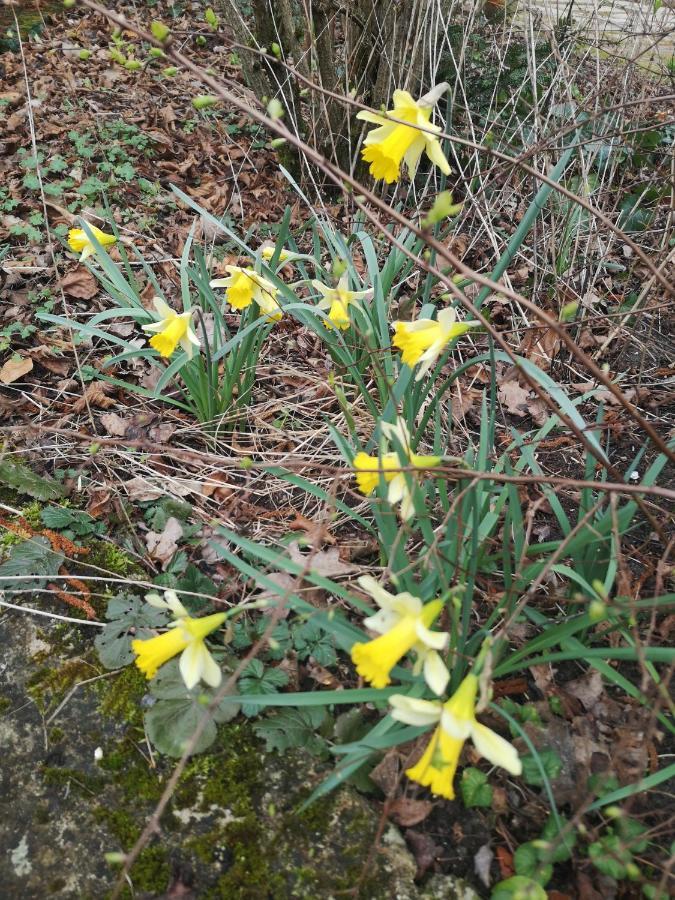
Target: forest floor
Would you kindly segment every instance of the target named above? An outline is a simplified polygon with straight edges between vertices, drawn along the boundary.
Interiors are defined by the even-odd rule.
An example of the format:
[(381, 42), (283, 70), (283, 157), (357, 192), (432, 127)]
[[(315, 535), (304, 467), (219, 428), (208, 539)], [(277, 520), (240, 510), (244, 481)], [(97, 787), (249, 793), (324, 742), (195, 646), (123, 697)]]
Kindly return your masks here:
[[(217, 549), (221, 524), (257, 540), (297, 549), (318, 544), (315, 562), (324, 576), (349, 581), (370, 570), (376, 550), (368, 536), (326, 521), (321, 502), (248, 465), (251, 458), (283, 461), (306, 446), (317, 466), (338, 464), (339, 455), (322, 431), (324, 420), (338, 421), (342, 405), (328, 383), (332, 364), (319, 340), (289, 316), (280, 323), (265, 354), (246, 423), (215, 442), (188, 415), (97, 378), (108, 351), (91, 340), (78, 343), (36, 318), (42, 313), (79, 317), (106, 309), (106, 296), (89, 270), (66, 251), (65, 235), (81, 216), (101, 227), (113, 217), (124, 248), (140, 250), (168, 295), (180, 296), (179, 261), (196, 216), (171, 193), (175, 186), (236, 231), (272, 239), (288, 206), (291, 226), (302, 227), (304, 209), (281, 172), (267, 133), (238, 113), (219, 107), (196, 111), (191, 99), (204, 91), (187, 73), (162, 76), (163, 61), (147, 59), (134, 71), (110, 60), (111, 27), (104, 19), (74, 8), (52, 15), (20, 48), (0, 36), (0, 246), (0, 422), (12, 468), (0, 469), (4, 555), (26, 535), (59, 559), (52, 592), (13, 591), (7, 599), (66, 617), (82, 618), (81, 625), (2, 611), (0, 629), (7, 652), (0, 665), (0, 719), (3, 836), (0, 840), (0, 877), (12, 897), (95, 897), (110, 891), (116, 875), (103, 854), (129, 850), (158, 800), (174, 763), (153, 750), (142, 729), (147, 684), (133, 669), (105, 672), (95, 651), (88, 610), (100, 621), (112, 592), (137, 593), (151, 584), (201, 593), (224, 605), (251, 589)], [(277, 753), (255, 733), (251, 719), (241, 716), (224, 726), (209, 752), (190, 761), (159, 840), (147, 847), (133, 872), (135, 896), (261, 898), (354, 896), (416, 898), (489, 896), (489, 885), (514, 873), (514, 849), (540, 835), (551, 810), (536, 781), (517, 791), (497, 776), (492, 808), (469, 808), (401, 788), (400, 756), (385, 754), (366, 784), (346, 787), (300, 814), (296, 808), (331, 767), (324, 744)], [(587, 778), (610, 772), (622, 786), (657, 771), (675, 750), (650, 710), (604, 684), (594, 671), (563, 663), (554, 671), (546, 665), (497, 685), (503, 698), (526, 698), (536, 713), (527, 731), (535, 747), (554, 747), (563, 765), (550, 778), (556, 804), (574, 818)], [(577, 340), (621, 379), (622, 391), (665, 436), (675, 424), (672, 307), (656, 287), (645, 293), (639, 315), (626, 319), (626, 299), (639, 293), (650, 277), (619, 242), (608, 251), (610, 265)], [(648, 826), (651, 843), (641, 860), (656, 880), (672, 878), (672, 782), (631, 798), (629, 815)], [(629, 597), (669, 589), (672, 573), (663, 540), (642, 523), (627, 545), (622, 589)], [(597, 871), (581, 852), (557, 867), (548, 895), (556, 900), (642, 897), (641, 885)], [(240, 61), (222, 34), (192, 25), (191, 9), (173, 6), (172, 31), (198, 63), (241, 85)], [(282, 669), (288, 689), (339, 689), (356, 683), (347, 662), (293, 651), (267, 670)], [(580, 398), (590, 387), (550, 330), (528, 330), (517, 349)], [(505, 369), (499, 392), (499, 442), (544, 422), (542, 403)], [(608, 395), (602, 426), (619, 468), (628, 467), (645, 438)], [(459, 448), (478, 434), (483, 381), (474, 373), (459, 385), (451, 401)], [(565, 476), (582, 462), (576, 437), (560, 433), (539, 445), (538, 463), (546, 473)], [(671, 193), (651, 198), (649, 225), (639, 235), (644, 250), (668, 254), (672, 212)], [(240, 260), (234, 245), (202, 217), (195, 226), (216, 274)], [(672, 101), (660, 101), (663, 86), (644, 77), (644, 104), (634, 121), (672, 122)], [(492, 250), (487, 239), (459, 233), (454, 242), (470, 265), (483, 268)], [(152, 392), (158, 376), (140, 362), (119, 367), (114, 374)], [(655, 615), (649, 626), (652, 642), (673, 645), (675, 615)], [(322, 206), (339, 228), (352, 214), (338, 197)], [(519, 487), (522, 503), (534, 506), (541, 495), (535, 485)], [(620, 185), (627, 197), (644, 183), (638, 170)], [(156, 291), (132, 261), (146, 303)], [(498, 224), (507, 231), (520, 209), (504, 209)], [(129, 7), (129, 17), (158, 18), (157, 5), (148, 12)], [(525, 284), (532, 270), (522, 263), (513, 284)], [(552, 536), (545, 518), (537, 521), (540, 542)], [(133, 35), (121, 34), (127, 56), (137, 43)], [(656, 502), (652, 509), (668, 529), (667, 511)], [(118, 324), (116, 334), (129, 339), (134, 324)], [(602, 840), (608, 822), (596, 821), (593, 837)], [(363, 498), (348, 490), (349, 503), (368, 508)], [(515, 327), (505, 306), (500, 328)], [(621, 673), (638, 681), (642, 674), (624, 666)], [(317, 590), (312, 602), (328, 604)]]

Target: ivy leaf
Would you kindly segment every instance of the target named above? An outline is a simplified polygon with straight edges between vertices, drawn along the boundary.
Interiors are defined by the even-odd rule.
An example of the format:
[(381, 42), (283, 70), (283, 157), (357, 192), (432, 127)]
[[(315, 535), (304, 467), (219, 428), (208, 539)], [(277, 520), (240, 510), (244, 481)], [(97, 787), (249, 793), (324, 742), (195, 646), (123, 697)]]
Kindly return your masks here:
[[(218, 590), (214, 582), (207, 576), (194, 564), (190, 562), (182, 576), (176, 583), (176, 589), (180, 592), (184, 591), (193, 594), (202, 594), (212, 598), (217, 596)], [(181, 596), (181, 601), (190, 613), (200, 612), (208, 605), (208, 601), (203, 597), (189, 596)]]
[(316, 734), (317, 730), (326, 723), (327, 713), (324, 707), (307, 707), (284, 710), (270, 716), (254, 724), (253, 728), (257, 736), (265, 740), (267, 750), (282, 752), (292, 748), (303, 747), (314, 755), (320, 755), (326, 752), (326, 742), (321, 736)]
[(537, 882), (525, 876), (516, 875), (506, 880), (501, 882), (495, 886), (491, 895), (491, 900), (547, 900), (547, 894), (543, 887)]
[[(52, 548), (48, 538), (41, 536), (37, 536), (9, 547), (10, 555), (0, 566), (0, 590), (4, 590), (10, 593), (14, 591), (33, 591), (45, 589), (47, 579), (56, 577), (64, 560), (63, 554), (55, 552)], [(13, 576), (35, 576), (35, 580), (27, 579), (10, 581)]]
[(491, 806), (493, 798), (493, 792), (492, 788), (488, 783), (487, 777), (483, 772), (476, 768), (472, 767), (468, 767), (463, 770), (460, 786), (463, 800), (466, 807), (487, 807)]
[[(191, 689), (187, 688), (180, 674), (178, 661), (174, 659), (165, 664), (150, 683), (150, 692), (158, 700), (143, 717), (148, 734), (154, 746), (161, 752), (174, 757), (181, 756), (203, 716), (206, 709), (220, 689), (208, 688), (198, 685)], [(202, 752), (214, 742), (217, 732), (216, 723), (227, 723), (239, 713), (240, 705), (225, 696), (213, 714), (197, 742), (194, 753)]]
[(560, 774), (563, 765), (559, 755), (554, 750), (547, 748), (538, 753), (539, 764), (535, 755), (528, 754), (521, 757), (523, 770), (522, 773), (522, 778), (528, 785), (541, 787), (544, 783), (539, 763), (543, 768), (549, 781), (554, 779)]
[(549, 864), (542, 863), (539, 852), (533, 842), (528, 842), (518, 847), (514, 854), (514, 866), (517, 874), (531, 878), (539, 883), (543, 886), (547, 884), (553, 873), (553, 867)]
[[(238, 687), (241, 694), (256, 695), (261, 695), (278, 692), (279, 688), (284, 687), (288, 682), (288, 675), (282, 670), (275, 668), (266, 669), (260, 660), (254, 659), (249, 664), (240, 678)], [(244, 703), (242, 705), (242, 712), (247, 716), (257, 715), (262, 708), (258, 705)]]
[[(565, 861), (570, 858), (577, 839), (576, 831), (572, 829), (565, 832), (564, 836), (559, 837), (559, 828), (553, 816), (550, 816), (544, 826), (541, 836), (542, 840), (548, 842), (548, 847), (540, 853), (541, 858), (548, 863), (556, 863)], [(560, 831), (566, 826), (566, 819), (559, 815), (560, 827)]]
[(154, 630), (170, 623), (166, 610), (155, 608), (136, 597), (125, 593), (119, 593), (109, 601), (106, 616), (110, 621), (97, 636), (94, 642), (102, 664), (108, 669), (120, 668), (133, 662), (134, 655), (130, 645), (133, 638), (147, 638), (153, 636)]
[(608, 833), (589, 846), (588, 850), (590, 859), (598, 870), (603, 874), (619, 880), (625, 878), (627, 874), (626, 865), (632, 863), (632, 854), (619, 836), (613, 833)]
[(335, 664), (337, 660), (333, 640), (316, 621), (310, 619), (296, 630), (293, 638), (299, 659), (304, 660), (311, 656), (322, 666), (330, 666)]
[(57, 499), (63, 496), (64, 490), (59, 483), (50, 478), (39, 476), (24, 464), (10, 457), (5, 457), (0, 463), (0, 481), (20, 493), (44, 501)]

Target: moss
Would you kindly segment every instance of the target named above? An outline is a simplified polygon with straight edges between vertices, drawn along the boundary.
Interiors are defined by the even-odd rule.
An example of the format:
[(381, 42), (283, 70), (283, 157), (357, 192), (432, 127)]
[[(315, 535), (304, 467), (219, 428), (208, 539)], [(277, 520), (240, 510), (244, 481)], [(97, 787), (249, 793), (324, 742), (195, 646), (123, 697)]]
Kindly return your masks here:
[(232, 863), (227, 872), (219, 879), (216, 893), (212, 896), (230, 900), (267, 900), (271, 896), (286, 896), (286, 886), (282, 877), (270, 869), (269, 859), (270, 855), (265, 845), (264, 834), (259, 818), (253, 812), (239, 821), (234, 822), (225, 827), (223, 837), (225, 845), (231, 855)]
[(4, 696), (0, 696), (0, 714), (2, 714), (12, 707), (12, 702), (9, 698)]
[(100, 777), (88, 775), (82, 771), (64, 767), (50, 766), (45, 765), (40, 769), (45, 785), (58, 786), (68, 785), (73, 790), (86, 797), (98, 796), (105, 786), (104, 780)]
[(64, 730), (59, 727), (53, 727), (49, 733), (49, 741), (52, 743), (57, 743), (61, 741), (65, 736)]
[[(171, 874), (171, 869), (166, 850), (158, 845), (144, 848), (130, 873), (135, 891), (146, 891), (155, 895), (167, 890)], [(130, 813), (119, 809), (115, 810), (105, 807), (100, 807), (94, 811), (94, 818), (100, 823), (104, 824), (120, 843), (126, 853), (131, 849), (140, 835), (142, 829)]]
[(22, 516), (33, 529), (41, 529), (42, 527), (41, 515), (42, 505), (37, 501), (33, 501), (33, 502), (23, 507), (21, 511)]
[(86, 566), (94, 567), (119, 577), (127, 577), (137, 579), (144, 579), (145, 573), (142, 568), (125, 550), (113, 543), (101, 540), (93, 540), (86, 545), (89, 552), (84, 562)]
[(105, 717), (139, 726), (142, 726), (142, 716), (141, 699), (147, 691), (147, 680), (135, 666), (128, 666), (112, 678), (102, 680), (94, 685), (100, 699), (100, 710)]
[(193, 806), (201, 794), (203, 807), (206, 811), (212, 806), (229, 811), (236, 817), (246, 816), (252, 809), (253, 798), (260, 793), (264, 785), (263, 774), (260, 756), (256, 749), (259, 744), (247, 722), (222, 729), (218, 741), (218, 750), (195, 758), (187, 767), (176, 793), (176, 805), (180, 807)]
[[(92, 677), (97, 671), (93, 664), (81, 658), (76, 658), (65, 662), (59, 668), (42, 667), (35, 672), (28, 681), (28, 692), (40, 710), (45, 713), (51, 706), (56, 706), (75, 685)], [(49, 656), (53, 655), (52, 651), (46, 651)], [(39, 653), (36, 657), (43, 657)]]

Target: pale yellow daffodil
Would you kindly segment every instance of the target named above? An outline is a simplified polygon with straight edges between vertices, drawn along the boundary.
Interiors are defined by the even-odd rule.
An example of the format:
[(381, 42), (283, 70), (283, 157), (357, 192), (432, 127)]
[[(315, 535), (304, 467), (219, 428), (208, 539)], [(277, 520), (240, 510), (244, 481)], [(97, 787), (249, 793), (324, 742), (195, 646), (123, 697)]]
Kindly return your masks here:
[(394, 334), (392, 344), (402, 352), (402, 362), (412, 368), (420, 362), (421, 364), (414, 378), (417, 382), (430, 370), (451, 340), (465, 333), (480, 323), (474, 321), (466, 322), (457, 322), (455, 308), (448, 308), (438, 312), (436, 320), (422, 318), (409, 322), (397, 320), (392, 323)]
[(357, 485), (363, 494), (367, 496), (373, 492), (379, 483), (380, 472), (388, 485), (387, 500), (393, 505), (400, 503), (400, 517), (405, 521), (414, 515), (414, 500), (405, 472), (400, 470), (410, 467), (423, 469), (436, 467), (441, 462), (441, 458), (437, 456), (415, 454), (411, 449), (409, 432), (404, 422), (400, 419), (395, 423), (380, 423), (383, 434), (390, 444), (394, 443), (394, 451), (384, 453), (377, 457), (370, 456), (362, 451), (356, 454), (353, 460)]
[(277, 300), (278, 290), (275, 285), (251, 268), (247, 268), (231, 265), (227, 265), (225, 270), (229, 273), (229, 277), (214, 279), (209, 283), (212, 288), (225, 288), (227, 301), (233, 309), (241, 310), (246, 308), (255, 302), (262, 314), (272, 321), (280, 320), (283, 314)]
[(372, 297), (372, 289), (361, 291), (349, 291), (349, 275), (345, 272), (340, 278), (336, 288), (331, 288), (317, 280), (312, 280), (312, 286), (323, 296), (318, 305), (318, 309), (329, 309), (327, 326), (345, 330), (349, 328), (350, 324), (349, 306), (358, 302), (359, 300)]
[(153, 678), (161, 666), (180, 653), (179, 670), (187, 689), (194, 688), (201, 679), (212, 687), (216, 687), (221, 683), (222, 672), (204, 643), (206, 637), (222, 625), (226, 618), (226, 613), (218, 613), (200, 618), (191, 618), (183, 607), (174, 591), (166, 591), (164, 601), (156, 594), (147, 595), (146, 600), (153, 606), (169, 609), (177, 620), (167, 632), (148, 639), (137, 639), (132, 641), (132, 649), (136, 656), (136, 664), (142, 673), (149, 679)]
[[(71, 250), (81, 254), (79, 262), (83, 262), (89, 257), (94, 254), (96, 250), (95, 246), (83, 228), (71, 228), (68, 233), (68, 237), (67, 241)], [(95, 226), (88, 224), (88, 228), (102, 246), (108, 246), (116, 243), (117, 238), (113, 235), (107, 234)]]
[(476, 720), (475, 710), (478, 685), (478, 676), (468, 674), (452, 697), (445, 702), (421, 700), (401, 695), (395, 695), (389, 698), (394, 719), (411, 725), (422, 726), (439, 723), (418, 763), (406, 771), (408, 778), (430, 789), (435, 794), (452, 800), (455, 796), (453, 783), (461, 752), (465, 741), (471, 738), (478, 752), (491, 763), (505, 769), (512, 775), (521, 775), (522, 763), (515, 748), (501, 736)]
[(390, 671), (402, 657), (412, 650), (417, 656), (413, 671), (414, 675), (423, 671), (426, 682), (436, 695), (443, 693), (449, 679), (449, 673), (438, 651), (444, 649), (448, 640), (447, 634), (430, 630), (430, 626), (443, 608), (443, 601), (436, 600), (423, 604), (421, 600), (407, 592), (392, 595), (370, 576), (362, 576), (358, 581), (361, 588), (371, 595), (380, 608), (378, 612), (364, 620), (364, 624), (369, 630), (377, 632), (381, 636), (366, 643), (357, 643), (352, 646), (351, 655), (358, 674), (378, 689), (390, 684)]
[[(273, 244), (266, 243), (261, 246), (259, 251), (262, 259), (269, 263), (273, 257), (277, 247)], [(279, 264), (285, 263), (293, 260), (298, 255), (282, 248), (277, 259)]]
[[(406, 90), (395, 90), (393, 96), (393, 108), (383, 115), (361, 110), (357, 115), (358, 119), (379, 125), (365, 137), (362, 158), (370, 164), (370, 173), (376, 180), (384, 179), (387, 184), (400, 180), (402, 162), (406, 164), (410, 179), (414, 178), (422, 152), (447, 176), (451, 170), (449, 164), (443, 152), (437, 135), (443, 129), (431, 124), (431, 116), (435, 105), (449, 85), (443, 82), (416, 101)], [(403, 120), (399, 122), (390, 121), (393, 119)]]
[(149, 340), (150, 345), (164, 358), (170, 358), (179, 344), (190, 360), (193, 356), (195, 349), (201, 346), (198, 338), (192, 329), (191, 320), (193, 310), (188, 310), (182, 313), (178, 313), (166, 304), (164, 300), (159, 297), (154, 297), (153, 302), (155, 309), (160, 317), (159, 321), (141, 326), (145, 332), (156, 332)]

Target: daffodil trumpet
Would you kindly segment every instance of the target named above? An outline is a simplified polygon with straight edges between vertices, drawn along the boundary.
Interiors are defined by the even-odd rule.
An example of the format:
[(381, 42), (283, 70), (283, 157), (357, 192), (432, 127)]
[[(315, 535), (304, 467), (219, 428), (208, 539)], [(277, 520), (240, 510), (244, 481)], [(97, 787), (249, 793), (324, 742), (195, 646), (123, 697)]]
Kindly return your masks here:
[(152, 332), (153, 336), (149, 340), (150, 345), (164, 358), (170, 358), (179, 344), (187, 356), (188, 360), (192, 359), (195, 350), (201, 347), (199, 339), (192, 328), (192, 309), (179, 314), (174, 310), (160, 297), (155, 297), (152, 302), (159, 317), (159, 321), (141, 326), (145, 332)]
[(165, 591), (164, 600), (157, 594), (148, 594), (146, 599), (151, 605), (169, 610), (177, 619), (167, 631), (152, 638), (132, 640), (132, 649), (136, 657), (135, 662), (140, 671), (149, 679), (155, 677), (159, 668), (180, 653), (179, 670), (187, 689), (192, 689), (202, 680), (211, 687), (218, 687), (222, 678), (222, 672), (205, 644), (206, 637), (221, 626), (227, 617), (225, 613), (216, 613), (205, 617), (195, 618), (190, 617), (174, 591)]
[(374, 290), (370, 289), (359, 291), (353, 291), (349, 289), (349, 276), (345, 271), (340, 278), (335, 288), (330, 287), (318, 280), (312, 280), (312, 286), (321, 294), (322, 298), (317, 305), (320, 310), (328, 310), (326, 323), (327, 327), (345, 330), (349, 328), (351, 323), (350, 314), (350, 306), (357, 305), (360, 300), (371, 298)]
[(106, 233), (92, 224), (87, 223), (88, 234), (84, 228), (71, 228), (68, 233), (67, 243), (70, 249), (75, 252), (81, 254), (78, 262), (83, 262), (96, 252), (96, 246), (89, 235), (93, 235), (100, 245), (104, 247), (114, 244), (118, 239), (114, 236)]
[(442, 131), (441, 127), (431, 124), (431, 118), (434, 107), (440, 98), (448, 90), (448, 83), (442, 82), (416, 101), (406, 90), (395, 90), (393, 96), (393, 108), (382, 115), (363, 110), (357, 114), (357, 119), (377, 125), (365, 138), (362, 153), (363, 160), (370, 163), (370, 173), (376, 180), (383, 179), (388, 184), (398, 181), (401, 174), (401, 165), (405, 163), (410, 179), (415, 176), (421, 155), (425, 152), (430, 161), (446, 175), (450, 174), (451, 169), (442, 149), (437, 135)]
[(368, 642), (356, 642), (351, 649), (351, 657), (359, 675), (377, 688), (383, 688), (391, 682), (390, 674), (392, 669), (411, 650), (416, 656), (413, 674), (423, 673), (426, 682), (434, 693), (441, 695), (447, 686), (449, 674), (439, 652), (447, 646), (448, 634), (429, 630), (431, 626), (440, 613), (444, 605), (442, 600), (434, 600), (427, 603), (407, 592), (391, 594), (370, 576), (363, 576), (358, 580), (359, 586), (374, 599), (379, 608), (378, 612), (364, 620), (364, 627), (381, 635)]
[(492, 764), (503, 768), (515, 777), (522, 773), (522, 764), (516, 749), (506, 740), (476, 719), (476, 699), (478, 687), (478, 677), (471, 673), (466, 676), (450, 699), (443, 703), (439, 701), (426, 701), (402, 695), (394, 695), (389, 698), (392, 717), (398, 721), (417, 726), (424, 726), (438, 723), (423, 754), (417, 763), (406, 771), (407, 777), (423, 786), (429, 787), (432, 793), (450, 799), (454, 798), (454, 778), (465, 741), (470, 737), (479, 753)]
[(253, 303), (257, 305), (262, 315), (272, 321), (280, 320), (283, 314), (277, 299), (279, 291), (275, 285), (252, 268), (227, 265), (225, 270), (230, 274), (226, 277), (210, 280), (210, 288), (225, 288), (225, 299), (234, 310), (242, 310), (248, 307)]

